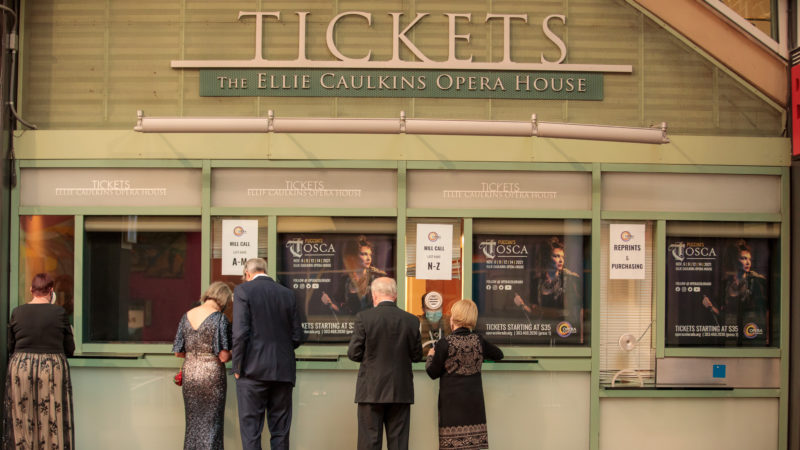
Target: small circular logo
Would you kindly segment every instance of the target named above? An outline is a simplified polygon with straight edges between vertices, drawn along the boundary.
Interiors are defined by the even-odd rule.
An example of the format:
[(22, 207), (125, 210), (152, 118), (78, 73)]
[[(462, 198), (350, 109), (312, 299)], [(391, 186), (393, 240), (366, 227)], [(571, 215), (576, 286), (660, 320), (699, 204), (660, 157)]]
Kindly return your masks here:
[(743, 332), (744, 336), (749, 339), (752, 339), (756, 337), (760, 334), (759, 331), (760, 331), (757, 325), (753, 323), (747, 323), (744, 327)]
[(633, 236), (632, 235), (629, 231), (623, 231), (620, 236), (620, 239), (621, 237), (622, 241), (627, 242), (632, 239)]
[(428, 309), (433, 310), (437, 310), (442, 307), (443, 303), (443, 298), (441, 294), (435, 291), (431, 291), (424, 296), (424, 304)]
[(566, 321), (561, 321), (563, 322), (558, 323), (556, 327), (556, 332), (560, 337), (565, 338), (573, 334), (574, 330), (570, 323)]
[(430, 231), (432, 232), (429, 232), (427, 237), (430, 242), (435, 242), (439, 240), (441, 236), (437, 233), (434, 231)]
[(238, 237), (242, 236), (245, 232), (244, 228), (241, 226), (236, 226), (233, 230), (234, 235)]

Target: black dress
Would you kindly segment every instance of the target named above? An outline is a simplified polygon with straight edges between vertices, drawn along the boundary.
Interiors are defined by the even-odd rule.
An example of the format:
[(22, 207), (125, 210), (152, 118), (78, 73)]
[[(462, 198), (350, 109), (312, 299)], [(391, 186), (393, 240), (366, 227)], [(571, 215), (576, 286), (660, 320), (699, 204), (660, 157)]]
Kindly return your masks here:
[(353, 279), (349, 276), (343, 277), (343, 305), (340, 306), (346, 313), (355, 315), (360, 311), (373, 307), (373, 300), (370, 287), (372, 282), (377, 278), (387, 276), (386, 272), (371, 266), (366, 269), (366, 274), (367, 280), (365, 284), (366, 289), (364, 296), (360, 295), (358, 287)]
[[(751, 345), (762, 346), (767, 343), (768, 329), (766, 309), (767, 299), (767, 292), (766, 277), (754, 271), (750, 271), (740, 278), (731, 273), (724, 281), (724, 289), (721, 304), (719, 308), (721, 318), (718, 325), (725, 325), (730, 329), (735, 326), (738, 330), (737, 339), (725, 338), (725, 344), (743, 346)], [(760, 333), (752, 332), (757, 329)]]
[(221, 312), (214, 312), (207, 317), (195, 331), (191, 325), (186, 315), (181, 318), (173, 348), (173, 352), (186, 354), (183, 369), (183, 380), (182, 389), (184, 400), (186, 426), (184, 444), (186, 450), (210, 450), (223, 449), (224, 415), (227, 386), (225, 367), (218, 357), (220, 350), (231, 350), (231, 326), (227, 318)]
[(440, 378), (438, 406), (439, 432), (439, 449), (488, 449), (488, 436), (482, 385), (481, 366), (484, 359), (499, 360), (503, 358), (503, 352), (496, 346), (486, 341), (482, 336), (462, 327), (457, 329), (445, 338), (438, 341), (435, 346), (435, 355), (427, 357), (426, 370), (431, 379)]

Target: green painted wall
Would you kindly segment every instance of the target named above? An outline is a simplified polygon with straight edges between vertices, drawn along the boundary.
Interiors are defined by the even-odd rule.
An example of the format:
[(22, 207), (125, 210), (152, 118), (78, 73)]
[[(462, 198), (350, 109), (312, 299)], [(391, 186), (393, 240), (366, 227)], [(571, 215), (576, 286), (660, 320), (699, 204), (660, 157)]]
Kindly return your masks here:
[[(508, 1), (446, 0), (437, 2), (399, 1), (210, 2), (197, 0), (141, 0), (134, 2), (103, 0), (39, 0), (24, 2), (22, 45), (21, 108), (25, 118), (43, 129), (131, 129), (140, 108), (149, 116), (264, 116), (271, 109), (280, 117), (397, 117), (402, 109), (411, 118), (529, 120), (533, 112), (543, 121), (643, 126), (667, 122), (670, 133), (699, 135), (780, 136), (784, 111), (737, 77), (704, 56), (623, 0)], [(345, 55), (364, 55), (371, 50), (373, 60), (391, 59), (391, 11), (404, 12), (404, 25), (418, 12), (432, 13), (408, 35), (429, 58), (440, 62), (448, 57), (446, 12), (472, 13), (471, 23), (460, 21), (456, 33), (471, 35), (469, 46), (459, 41), (456, 57), (465, 58), (472, 54), (476, 62), (500, 61), (503, 54), (503, 28), (500, 19), (485, 23), (486, 13), (528, 13), (528, 24), (515, 21), (511, 29), (511, 52), (513, 61), (538, 63), (542, 55), (553, 61), (560, 56), (557, 47), (542, 34), (541, 21), (550, 14), (566, 15), (566, 26), (552, 20), (551, 28), (567, 44), (566, 64), (632, 64), (632, 74), (604, 74), (605, 93), (602, 101), (374, 98), (199, 98), (199, 72), (195, 69), (170, 69), (171, 59), (251, 59), (254, 54), (255, 20), (251, 17), (237, 21), (238, 11), (281, 11), (281, 24), (269, 19), (264, 28), (264, 58), (279, 60), (297, 58), (297, 10), (309, 11), (307, 38), (308, 58), (316, 60), (333, 60), (324, 43), (328, 20), (343, 11), (368, 11), (374, 15), (371, 29), (362, 18), (348, 17), (337, 26), (336, 43)], [(413, 60), (411, 52), (401, 46), (402, 59)]]

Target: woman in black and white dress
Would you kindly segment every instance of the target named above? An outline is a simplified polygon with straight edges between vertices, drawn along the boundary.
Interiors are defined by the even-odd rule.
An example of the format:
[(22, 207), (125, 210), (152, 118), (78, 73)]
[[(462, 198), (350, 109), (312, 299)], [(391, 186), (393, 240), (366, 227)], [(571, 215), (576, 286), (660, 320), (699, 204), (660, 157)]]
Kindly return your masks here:
[(475, 303), (467, 299), (461, 299), (452, 306), (450, 318), (452, 333), (443, 339), (438, 340), (427, 356), (426, 371), (432, 379), (440, 378), (438, 408), (439, 430), (439, 448), (465, 450), (489, 448), (481, 373), (481, 367), (484, 359), (497, 361), (503, 358), (503, 352), (493, 344), (489, 343), (480, 335), (472, 331), (477, 321), (478, 312)]

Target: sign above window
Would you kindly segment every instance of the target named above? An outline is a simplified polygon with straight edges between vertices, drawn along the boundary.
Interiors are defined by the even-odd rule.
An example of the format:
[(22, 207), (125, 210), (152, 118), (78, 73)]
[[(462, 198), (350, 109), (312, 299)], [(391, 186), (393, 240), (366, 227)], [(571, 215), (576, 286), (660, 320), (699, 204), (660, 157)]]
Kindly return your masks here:
[[(565, 63), (569, 49), (562, 36), (566, 33), (567, 16), (560, 14), (551, 14), (535, 20), (526, 13), (479, 14), (445, 12), (441, 16), (419, 11), (412, 19), (401, 12), (389, 12), (385, 15), (362, 11), (347, 11), (325, 19), (325, 48), (334, 59), (310, 59), (308, 53), (319, 53), (318, 49), (308, 49), (309, 42), (321, 42), (319, 19), (309, 20), (309, 11), (276, 12), (238, 11), (238, 20), (255, 20), (254, 57), (248, 60), (172, 60), (171, 67), (178, 69), (201, 69), (200, 96), (438, 97), (602, 100), (602, 73), (633, 73), (632, 65), (586, 64)], [(280, 52), (268, 48), (265, 28), (288, 30), (297, 37), (296, 59), (266, 59), (265, 53), (285, 53), (285, 45)], [(533, 52), (539, 60), (517, 60), (512, 55), (512, 31), (515, 42), (542, 45)], [(475, 45), (473, 41), (491, 40), (492, 27), (502, 26), (502, 52), (499, 58), (483, 45)], [(347, 45), (350, 32), (360, 33), (367, 31), (376, 38), (366, 45), (360, 34), (358, 46)], [(447, 59), (434, 60), (430, 55), (441, 53), (446, 47)], [(390, 54), (391, 58), (379, 60), (374, 54)]]

